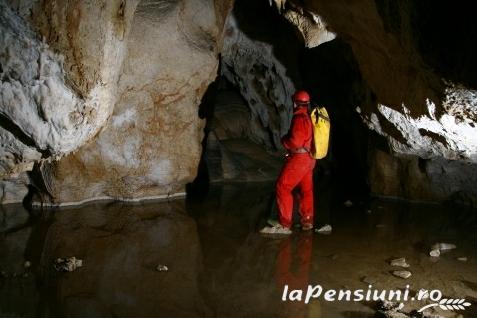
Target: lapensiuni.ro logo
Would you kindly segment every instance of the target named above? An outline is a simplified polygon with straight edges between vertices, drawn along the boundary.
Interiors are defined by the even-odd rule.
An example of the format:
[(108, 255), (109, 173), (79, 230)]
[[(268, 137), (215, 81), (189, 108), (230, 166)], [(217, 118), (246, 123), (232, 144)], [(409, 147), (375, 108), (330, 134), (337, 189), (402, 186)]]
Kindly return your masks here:
[(346, 289), (330, 289), (324, 290), (321, 285), (310, 285), (305, 289), (291, 289), (285, 284), (282, 295), (282, 301), (304, 302), (306, 304), (315, 299), (316, 300), (322, 298), (326, 301), (332, 302), (337, 301), (359, 302), (364, 301), (393, 301), (397, 302), (418, 301), (428, 300), (430, 303), (420, 308), (417, 312), (421, 312), (430, 307), (438, 307), (444, 310), (454, 311), (459, 310), (463, 310), (471, 304), (464, 299), (443, 298), (443, 293), (439, 290), (430, 290), (420, 289), (416, 294), (411, 294), (410, 286), (406, 285), (406, 289), (384, 290), (373, 289), (373, 285), (369, 285), (367, 289), (358, 289), (354, 290)]

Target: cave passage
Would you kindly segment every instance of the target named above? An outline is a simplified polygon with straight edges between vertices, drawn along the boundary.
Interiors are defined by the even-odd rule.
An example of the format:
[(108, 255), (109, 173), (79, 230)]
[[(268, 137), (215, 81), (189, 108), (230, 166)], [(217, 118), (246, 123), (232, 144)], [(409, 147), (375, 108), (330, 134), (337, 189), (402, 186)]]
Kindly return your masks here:
[[(328, 157), (318, 161), (314, 179), (318, 189), (340, 189), (333, 192), (333, 202), (356, 201), (368, 201), (369, 192), (367, 181), (367, 159), (369, 130), (363, 123), (355, 109), (360, 103), (364, 84), (351, 48), (339, 38), (310, 49), (305, 47), (300, 34), (276, 9), (263, 2), (249, 1), (237, 1), (232, 13), (236, 23), (224, 40), (224, 47), (232, 47), (232, 54), (227, 50), (222, 54), (217, 79), (210, 85), (203, 98), (199, 111), (199, 117), (206, 119), (205, 136), (202, 144), (203, 152), (197, 178), (189, 190), (189, 195), (196, 195), (198, 190), (203, 193), (210, 182), (241, 182), (274, 181), (281, 168), (285, 151), (277, 140), (287, 131), (291, 119), (292, 99), (287, 97), (284, 77), (297, 89), (305, 89), (311, 93), (313, 105), (325, 106), (330, 114), (332, 131)], [(250, 62), (248, 52), (264, 45), (270, 48), (272, 61), (257, 59)], [(277, 64), (283, 66), (283, 71), (278, 71)], [(319, 201), (320, 191), (315, 191)]]

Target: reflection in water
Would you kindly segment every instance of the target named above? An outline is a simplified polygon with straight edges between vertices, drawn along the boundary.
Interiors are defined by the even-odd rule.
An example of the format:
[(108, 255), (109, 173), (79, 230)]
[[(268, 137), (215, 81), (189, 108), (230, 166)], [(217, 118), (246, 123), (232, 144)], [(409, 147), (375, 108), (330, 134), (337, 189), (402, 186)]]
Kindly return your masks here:
[[(106, 204), (92, 205), (73, 210), (55, 211), (43, 241), (41, 256), (32, 263), (37, 267), (39, 300), (36, 306), (30, 306), (31, 313), (27, 316), (65, 317), (154, 317), (159, 311), (166, 317), (176, 317), (207, 316), (207, 308), (202, 299), (197, 284), (201, 261), (201, 254), (195, 221), (185, 214), (184, 202), (175, 201), (167, 204), (138, 205)], [(52, 265), (56, 258), (74, 256), (83, 260), (84, 266), (71, 273), (56, 273)], [(169, 272), (157, 272), (156, 267), (160, 264), (165, 264), (169, 267)], [(11, 277), (7, 281), (21, 283), (26, 281)], [(9, 292), (2, 288), (2, 293)], [(5, 311), (4, 315), (12, 313)]]
[[(295, 240), (292, 236), (290, 236), (284, 239), (280, 244), (276, 267), (277, 283), (279, 289), (283, 290), (285, 285), (287, 286), (289, 291), (296, 290), (307, 290), (307, 287), (310, 283), (310, 275), (312, 251), (313, 234), (310, 232), (300, 232)], [(291, 317), (306, 317), (306, 306), (301, 302), (292, 302), (289, 309), (292, 313)]]
[[(256, 233), (273, 209), (273, 184), (258, 183), (254, 184), (231, 184), (211, 187), (207, 198), (132, 205), (117, 203), (98, 203), (74, 209), (62, 209), (31, 216), (19, 206), (2, 207), (0, 222), (0, 270), (4, 272), (0, 282), (0, 317), (368, 317), (373, 314), (372, 304), (334, 303), (313, 300), (307, 306), (301, 302), (281, 302), (284, 284), (291, 289), (305, 289), (308, 284), (319, 284), (325, 288), (366, 288), (363, 277), (375, 282), (376, 288), (401, 288), (409, 283), (414, 291), (423, 288), (439, 288), (447, 295), (475, 301), (477, 292), (476, 244), (477, 240), (477, 214), (471, 210), (430, 205), (413, 205), (400, 202), (375, 201), (371, 205), (372, 213), (367, 213), (368, 207), (356, 205), (350, 209), (334, 203), (321, 191), (317, 196), (318, 224), (321, 211), (332, 210), (334, 234), (326, 236), (296, 230), (293, 235), (282, 238), (265, 238)], [(387, 260), (394, 257), (405, 257), (411, 265), (412, 277), (406, 281), (393, 277)], [(71, 273), (57, 273), (52, 265), (56, 258), (71, 256), (83, 259), (84, 266)], [(444, 255), (435, 262), (427, 256), (429, 246), (438, 241), (452, 242), (458, 246), (457, 250)], [(155, 269), (159, 264), (166, 265), (170, 271), (160, 272)], [(24, 260), (32, 261), (31, 268), (23, 268)], [(458, 256), (467, 256), (468, 262), (456, 261)], [(467, 314), (475, 314), (475, 303)]]

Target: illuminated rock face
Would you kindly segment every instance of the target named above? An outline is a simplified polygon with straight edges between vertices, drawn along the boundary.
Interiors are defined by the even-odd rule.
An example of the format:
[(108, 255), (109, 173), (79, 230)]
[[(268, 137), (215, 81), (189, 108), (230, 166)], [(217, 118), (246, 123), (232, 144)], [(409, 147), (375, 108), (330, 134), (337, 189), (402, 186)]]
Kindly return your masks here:
[[(146, 1), (138, 4), (127, 43), (127, 52), (118, 86), (118, 99), (108, 125), (93, 142), (53, 165), (42, 169), (45, 180), (49, 180), (49, 191), (56, 202), (75, 202), (102, 197), (126, 199), (136, 199), (150, 197), (165, 197), (184, 193), (186, 184), (195, 178), (202, 149), (203, 129), (205, 122), (198, 117), (198, 105), (209, 83), (214, 80), (217, 72), (216, 40), (219, 35), (212, 2), (189, 1), (153, 6)], [(200, 18), (192, 19), (193, 14)]]
[[(16, 14), (5, 2), (0, 1), (0, 111), (2, 124), (0, 130), (1, 145), (0, 176), (6, 176), (31, 169), (34, 162), (43, 159), (57, 158), (76, 150), (95, 135), (105, 124), (112, 111), (116, 98), (116, 90), (125, 48), (122, 38), (127, 31), (126, 25), (120, 34), (109, 21), (102, 21), (102, 16), (110, 14), (119, 8), (118, 1), (112, 1), (99, 12), (80, 4), (73, 8), (62, 8), (64, 13), (76, 14), (76, 21), (66, 20), (65, 16), (53, 15), (48, 31), (53, 33), (64, 23), (69, 27), (76, 22), (75, 27), (63, 31), (63, 37), (68, 37), (68, 42), (60, 53), (54, 53), (56, 46), (60, 46), (61, 36), (57, 38), (58, 43), (47, 44), (41, 41), (41, 36), (35, 32), (28, 22)], [(90, 34), (88, 28), (94, 27), (96, 34)], [(66, 53), (74, 54), (75, 60)], [(86, 18), (80, 19), (80, 14)], [(66, 71), (73, 68), (72, 72)], [(75, 70), (81, 68), (81, 72)]]
[[(243, 118), (238, 121), (250, 140), (270, 151), (281, 150), (279, 139), (288, 129), (291, 116), (291, 95), (304, 84), (299, 64), (302, 49), (318, 47), (337, 38), (350, 46), (362, 81), (352, 89), (353, 105), (364, 123), (384, 139), (387, 147), (384, 151), (370, 147), (369, 182), (374, 193), (429, 200), (440, 199), (458, 193), (462, 197), (473, 197), (471, 186), (477, 161), (477, 102), (476, 63), (463, 55), (474, 56), (475, 49), (465, 41), (465, 29), (452, 33), (463, 42), (462, 47), (446, 29), (434, 29), (420, 20), (420, 12), (426, 12), (425, 4), (417, 1), (391, 3), (371, 0), (357, 2), (316, 0), (238, 1), (231, 15), (233, 1), (191, 0), (78, 2), (62, 1), (0, 1), (0, 168), (1, 202), (22, 201), (29, 183), (42, 193), (42, 199), (56, 203), (68, 203), (100, 198), (136, 199), (180, 195), (196, 175), (202, 149), (204, 121), (198, 114), (203, 95), (218, 73), (236, 86), (247, 103), (250, 115), (248, 127), (243, 127)], [(434, 33), (441, 34), (457, 50), (447, 51), (437, 44)], [(253, 7), (262, 5), (275, 17), (256, 16)], [(413, 166), (416, 174), (405, 173), (403, 168)]]

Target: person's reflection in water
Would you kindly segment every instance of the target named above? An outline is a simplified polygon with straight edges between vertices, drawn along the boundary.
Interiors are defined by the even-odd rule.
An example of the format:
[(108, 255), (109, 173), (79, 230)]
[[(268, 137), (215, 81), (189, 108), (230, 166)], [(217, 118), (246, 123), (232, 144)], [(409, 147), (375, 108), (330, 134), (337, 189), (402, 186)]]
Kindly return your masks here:
[[(284, 239), (280, 242), (279, 251), (276, 264), (276, 279), (278, 290), (283, 291), (285, 285), (288, 285), (288, 291), (298, 289), (306, 291), (309, 282), (312, 258), (312, 252), (313, 234), (309, 232), (302, 232), (295, 236), (290, 236)], [(308, 311), (305, 304), (301, 301), (296, 302), (286, 301), (284, 304), (286, 317), (306, 317)]]

